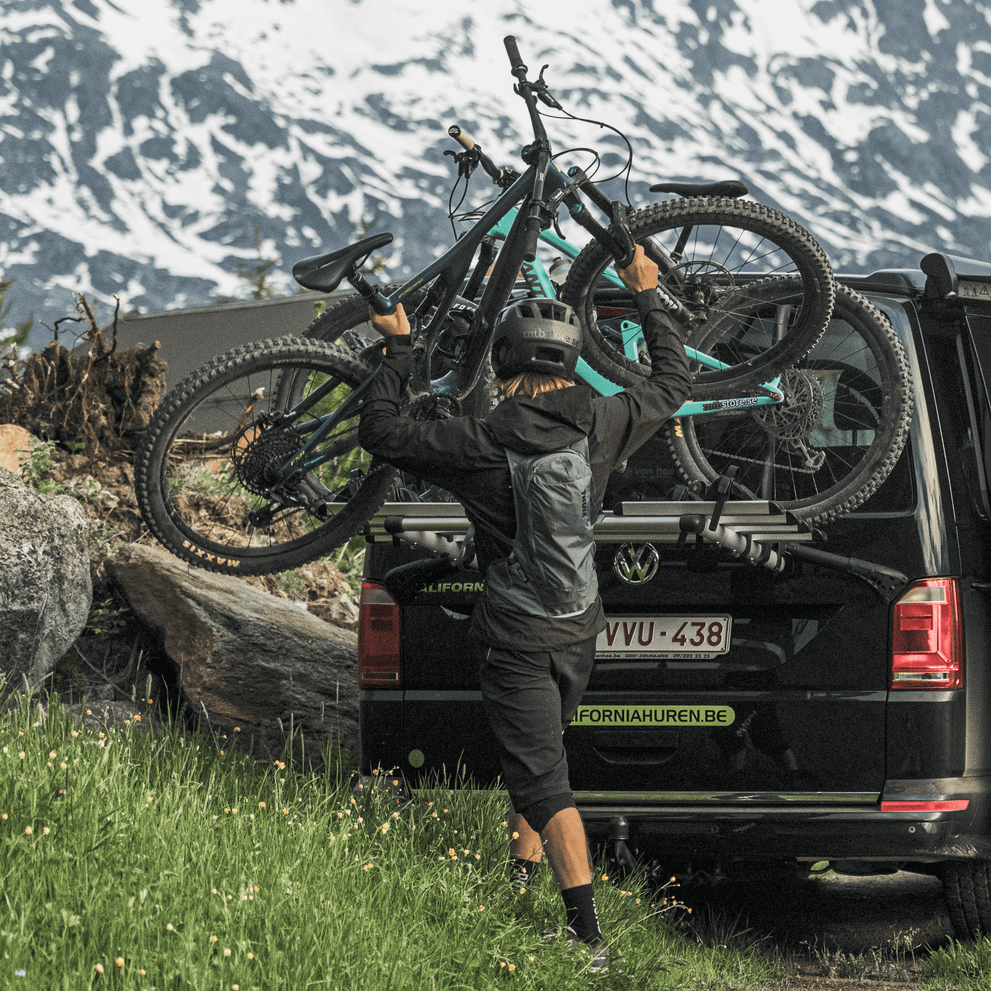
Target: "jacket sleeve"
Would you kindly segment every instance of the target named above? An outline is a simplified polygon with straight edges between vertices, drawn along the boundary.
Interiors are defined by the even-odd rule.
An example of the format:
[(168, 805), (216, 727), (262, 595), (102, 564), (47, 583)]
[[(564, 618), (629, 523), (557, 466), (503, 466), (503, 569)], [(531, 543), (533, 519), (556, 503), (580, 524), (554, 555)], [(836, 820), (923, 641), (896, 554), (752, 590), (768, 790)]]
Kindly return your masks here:
[(402, 413), (401, 404), (412, 363), (412, 351), (408, 335), (387, 338), (385, 356), (370, 386), (362, 407), (359, 426), (359, 443), (363, 449), (397, 467), (437, 484), (448, 485), (459, 472), (485, 466), (484, 423), (472, 417), (459, 417), (443, 420), (414, 420)]
[(603, 454), (618, 464), (627, 458), (657, 432), (663, 423), (676, 413), (681, 405), (691, 396), (692, 382), (681, 334), (675, 322), (664, 310), (656, 290), (647, 289), (634, 296), (651, 363), (650, 375), (613, 396), (605, 396), (595, 400), (593, 432), (601, 442)]

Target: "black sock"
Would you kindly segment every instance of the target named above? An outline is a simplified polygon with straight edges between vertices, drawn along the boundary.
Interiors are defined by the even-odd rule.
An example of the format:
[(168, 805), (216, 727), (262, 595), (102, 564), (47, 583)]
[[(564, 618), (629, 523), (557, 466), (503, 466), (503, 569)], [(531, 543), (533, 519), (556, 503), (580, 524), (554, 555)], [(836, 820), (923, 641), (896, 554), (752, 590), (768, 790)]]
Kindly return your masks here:
[(567, 924), (583, 943), (594, 943), (601, 939), (601, 934), (593, 891), (593, 887), (590, 883), (565, 889), (561, 893), (566, 908)]
[(513, 884), (525, 887), (532, 884), (540, 866), (540, 862), (535, 862), (524, 858), (514, 857), (511, 866), (510, 880)]

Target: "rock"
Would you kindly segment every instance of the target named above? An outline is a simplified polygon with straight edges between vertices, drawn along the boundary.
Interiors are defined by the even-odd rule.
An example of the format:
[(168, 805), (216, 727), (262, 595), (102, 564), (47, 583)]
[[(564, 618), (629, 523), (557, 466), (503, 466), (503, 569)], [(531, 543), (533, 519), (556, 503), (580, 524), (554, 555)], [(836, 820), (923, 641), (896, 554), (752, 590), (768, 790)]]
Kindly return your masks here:
[(24, 452), (30, 452), (37, 441), (31, 433), (22, 427), (8, 423), (0, 424), (0, 467), (20, 476), (20, 468), (21, 462), (26, 456)]
[(89, 525), (80, 504), (68, 496), (37, 493), (13, 473), (0, 468), (0, 670), (8, 686), (20, 687), (25, 677), (33, 691), (51, 673), (60, 657), (81, 633), (87, 621), (93, 601), (89, 553)]
[(357, 746), (357, 635), (317, 619), (298, 605), (264, 592), (239, 579), (194, 569), (161, 549), (132, 544), (106, 563), (107, 574), (141, 623), (145, 625), (159, 643), (162, 651), (178, 668), (185, 704), (221, 733), (230, 736), (237, 728), (240, 740), (252, 739), (252, 750), (275, 757), (282, 753), (290, 732), (298, 734), (309, 760), (317, 757), (323, 744), (334, 738), (343, 746)]

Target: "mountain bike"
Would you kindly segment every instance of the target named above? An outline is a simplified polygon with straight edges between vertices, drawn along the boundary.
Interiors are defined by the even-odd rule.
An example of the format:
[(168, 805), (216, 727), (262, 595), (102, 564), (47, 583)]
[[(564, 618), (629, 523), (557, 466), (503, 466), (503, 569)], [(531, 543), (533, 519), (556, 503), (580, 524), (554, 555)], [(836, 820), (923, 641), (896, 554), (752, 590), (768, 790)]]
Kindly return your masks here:
[[(629, 262), (636, 243), (659, 265), (661, 303), (682, 328), (693, 370), (693, 399), (679, 411), (679, 425), (699, 416), (732, 418), (764, 408), (801, 406), (801, 390), (815, 392), (816, 375), (795, 377), (799, 392), (782, 388), (778, 376), (808, 354), (828, 324), (836, 291), (825, 253), (796, 222), (760, 204), (739, 200), (740, 185), (663, 184), (652, 189), (684, 197), (636, 211), (606, 199), (582, 168), (558, 169), (536, 103), (562, 109), (542, 77), (530, 81), (513, 37), (505, 39), (518, 92), (527, 105), (535, 140), (523, 149), (524, 173), (499, 168), (459, 131), (466, 162), (480, 164), (503, 191), (451, 248), (402, 285), (375, 287), (358, 270), (366, 259), (391, 241), (391, 234), (378, 234), (341, 249), (297, 262), (292, 274), (306, 288), (332, 293), (346, 278), (358, 293), (328, 308), (310, 329), (325, 340), (302, 338), (258, 342), (221, 355), (182, 382), (164, 401), (145, 434), (136, 456), (135, 485), (139, 504), (152, 532), (173, 552), (198, 566), (241, 575), (290, 569), (323, 555), (357, 533), (385, 500), (398, 475), (393, 468), (369, 458), (355, 443), (362, 396), (382, 350), (364, 334), (369, 306), (385, 314), (402, 302), (410, 318), (416, 359), (406, 407), (410, 416), (435, 417), (485, 412), (485, 383), (493, 320), (515, 293), (521, 273), (528, 292), (550, 286), (536, 248), (562, 210), (592, 237), (581, 251), (559, 238), (574, 260), (560, 296), (576, 308), (586, 332), (581, 376), (602, 393), (615, 392), (644, 374), (648, 359), (629, 293), (606, 270)], [(848, 510), (856, 497), (846, 495), (874, 477), (882, 443), (896, 442), (876, 431), (854, 466), (831, 486)], [(702, 433), (680, 455), (688, 471), (704, 477), (712, 462)], [(767, 472), (773, 482), (779, 450), (801, 450), (795, 440), (777, 437)], [(605, 211), (607, 227), (592, 218), (588, 203)], [(752, 433), (770, 436), (764, 423), (754, 423)]]

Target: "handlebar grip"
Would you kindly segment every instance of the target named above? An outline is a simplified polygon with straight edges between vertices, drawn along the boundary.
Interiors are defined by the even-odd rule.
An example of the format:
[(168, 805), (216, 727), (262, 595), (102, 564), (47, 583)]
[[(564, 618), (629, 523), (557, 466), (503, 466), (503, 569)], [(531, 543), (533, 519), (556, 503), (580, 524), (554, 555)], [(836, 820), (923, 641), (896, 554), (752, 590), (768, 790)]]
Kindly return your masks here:
[(504, 43), (514, 74), (520, 69), (524, 74), (527, 69), (521, 58), (515, 37), (511, 35), (504, 37)]
[(536, 257), (538, 240), (542, 229), (540, 218), (531, 217), (527, 219), (526, 230), (526, 237), (525, 246), (523, 254), (523, 260), (528, 263), (533, 262)]
[(475, 147), (475, 143), (472, 138), (465, 133), (458, 125), (451, 125), (448, 129), (449, 136), (458, 142), (466, 151), (470, 151)]

